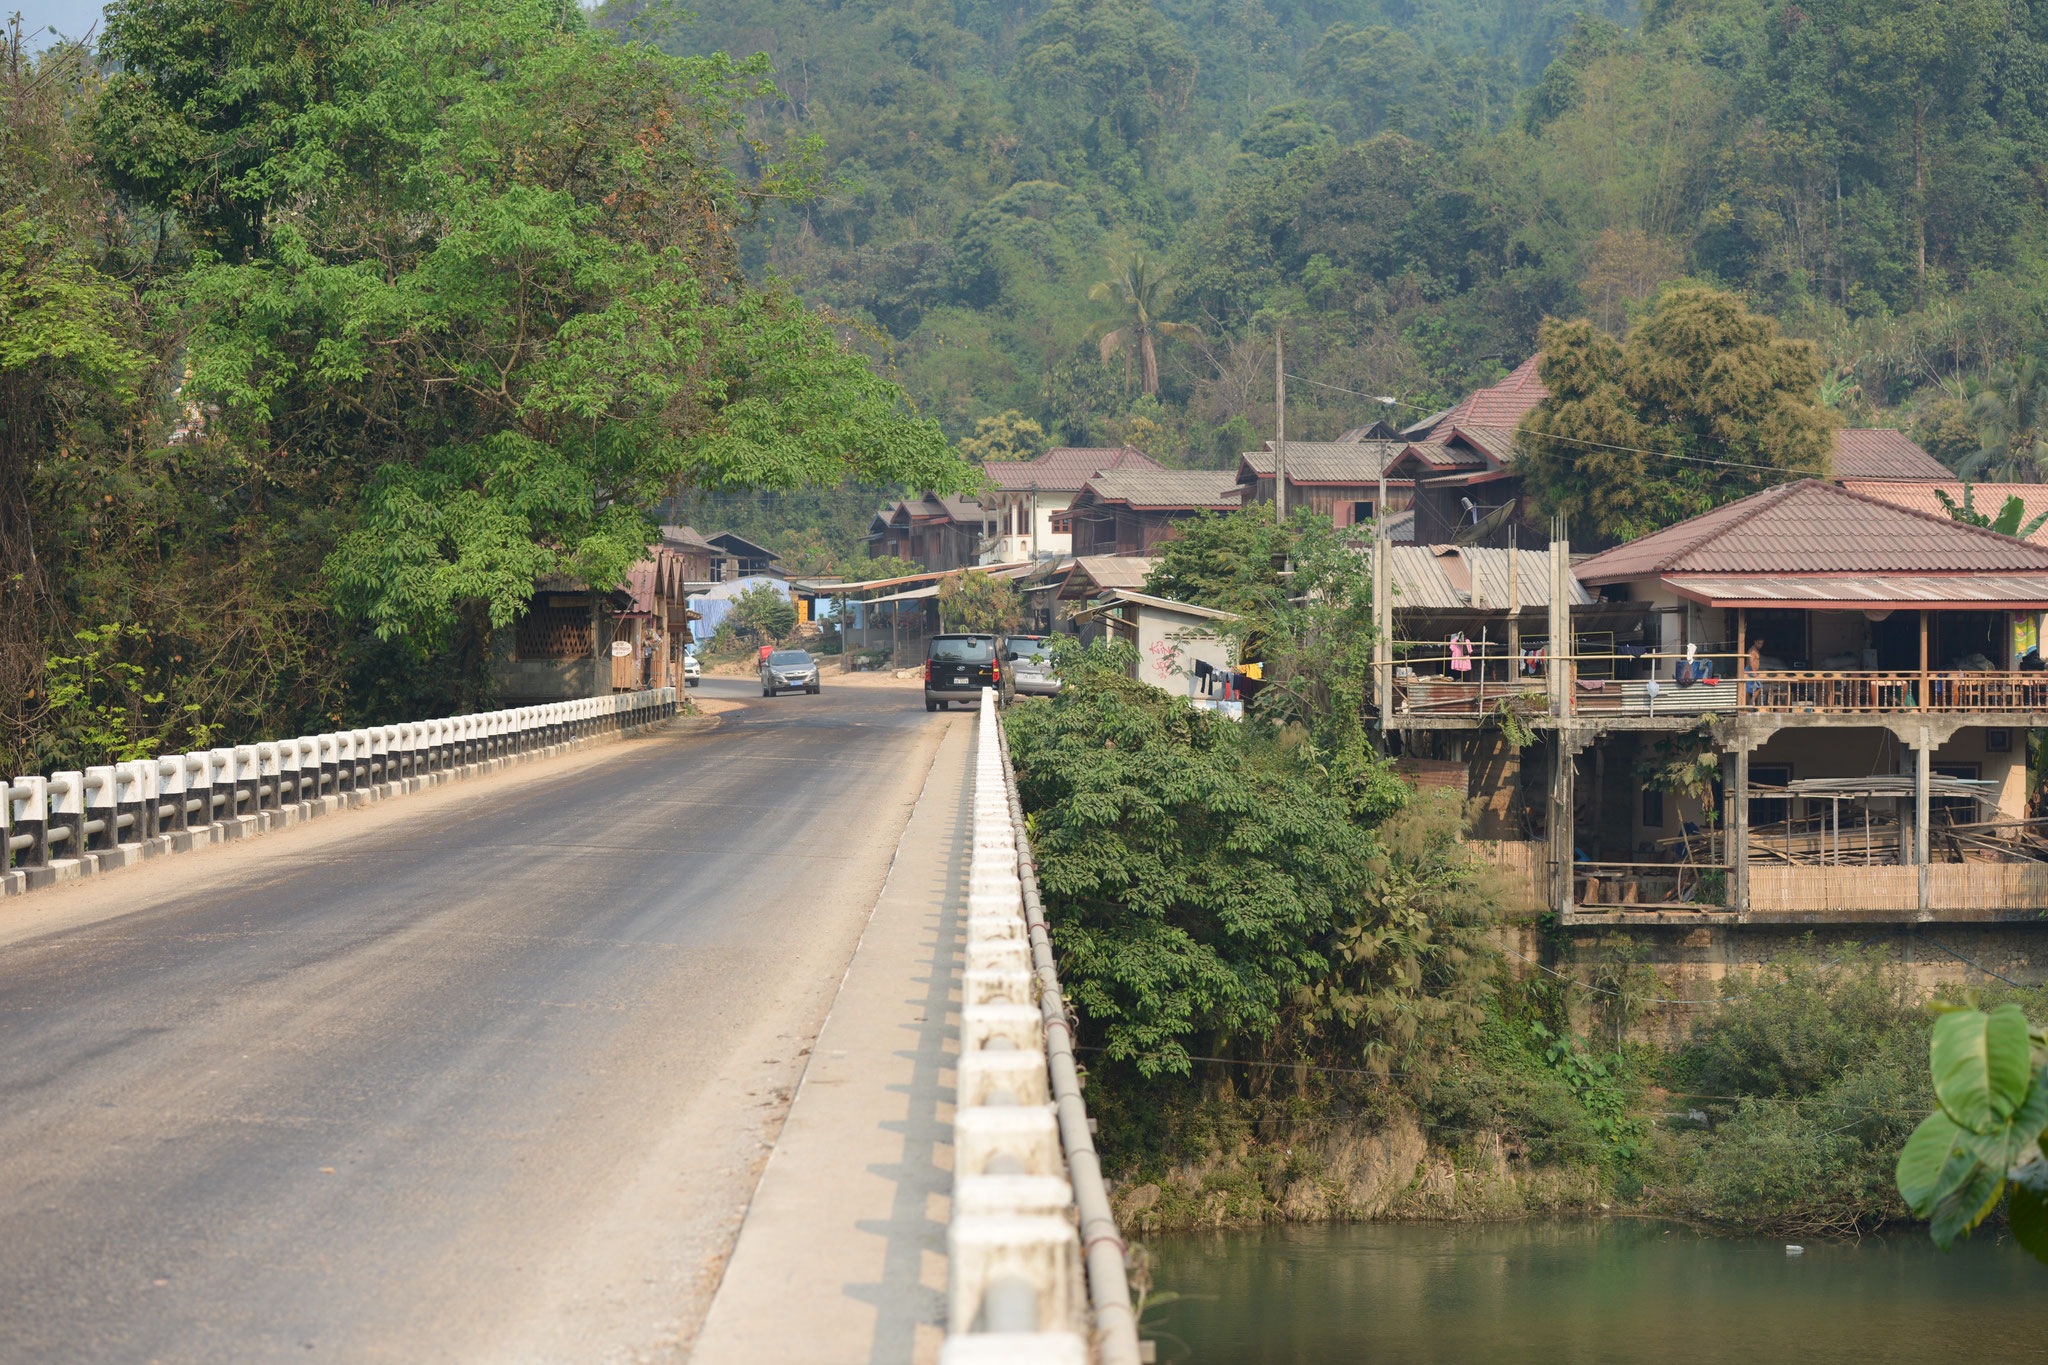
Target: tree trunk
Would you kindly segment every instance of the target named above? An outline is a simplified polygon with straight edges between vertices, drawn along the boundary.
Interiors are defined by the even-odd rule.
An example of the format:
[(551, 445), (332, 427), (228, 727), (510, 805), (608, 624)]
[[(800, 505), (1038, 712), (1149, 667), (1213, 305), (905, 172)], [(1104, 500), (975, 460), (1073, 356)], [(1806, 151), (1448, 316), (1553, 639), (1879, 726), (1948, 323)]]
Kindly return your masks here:
[(1155, 395), (1158, 388), (1158, 367), (1153, 336), (1149, 328), (1138, 331), (1138, 340), (1142, 369), (1142, 392), (1147, 395)]

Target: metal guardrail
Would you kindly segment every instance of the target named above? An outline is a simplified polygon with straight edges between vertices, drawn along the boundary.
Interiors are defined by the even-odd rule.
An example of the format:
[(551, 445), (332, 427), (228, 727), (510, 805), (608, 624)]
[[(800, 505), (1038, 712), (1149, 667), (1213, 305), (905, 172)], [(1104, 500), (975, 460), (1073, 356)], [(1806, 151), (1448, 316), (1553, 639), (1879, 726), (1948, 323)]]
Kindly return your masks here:
[(521, 757), (541, 755), (593, 736), (628, 731), (676, 714), (677, 689), (660, 689), (163, 756), (40, 776), (19, 776), (0, 789), (0, 892), (48, 884), (60, 870), (77, 871), (92, 854), (176, 851), (273, 820), (280, 823), (331, 803), (376, 799)]
[(953, 1214), (949, 1234), (949, 1336), (941, 1351), (941, 1365), (1084, 1365), (1137, 1365), (1143, 1359), (1126, 1275), (1125, 1246), (1113, 1216), (1089, 1126), (1026, 831), (992, 690), (983, 689), (976, 762), (965, 969), (962, 980), (961, 1049), (957, 1072)]

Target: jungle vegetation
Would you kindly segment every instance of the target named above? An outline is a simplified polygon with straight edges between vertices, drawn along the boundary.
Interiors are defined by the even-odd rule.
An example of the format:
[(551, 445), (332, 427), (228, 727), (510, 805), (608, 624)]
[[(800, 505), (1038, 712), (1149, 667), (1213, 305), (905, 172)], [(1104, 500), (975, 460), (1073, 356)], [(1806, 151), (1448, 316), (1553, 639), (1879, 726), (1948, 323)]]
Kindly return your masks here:
[(811, 198), (821, 181), (808, 143), (749, 135), (745, 106), (773, 96), (765, 58), (674, 57), (591, 26), (567, 0), (344, 0), (225, 9), (206, 0), (124, 0), (110, 7), (96, 51), (65, 43), (32, 52), (17, 25), (0, 65), (0, 758), (15, 773), (177, 747), (473, 708), (487, 696), (490, 633), (511, 623), (544, 574), (615, 584), (655, 535), (657, 504), (692, 490), (838, 488), (846, 482), (966, 487), (972, 475), (842, 324), (742, 265), (744, 238), (767, 207)]
[[(674, 52), (766, 52), (779, 93), (740, 103), (752, 133), (816, 140), (825, 192), (770, 208), (745, 260), (871, 327), (915, 401), (956, 442), (975, 440), (992, 420), (1035, 422), (1050, 444), (1134, 444), (1169, 462), (1222, 465), (1272, 432), (1272, 330), (1289, 329), (1290, 432), (1322, 440), (1384, 414), (1363, 395), (1396, 395), (1408, 421), (1441, 407), (1535, 351), (1546, 319), (1586, 323), (1622, 346), (1670, 286), (1731, 292), (1784, 343), (1809, 342), (1793, 398), (1835, 423), (1897, 425), (1978, 477), (2036, 474), (2048, 368), (2029, 360), (2048, 339), (2048, 179), (2040, 175), (2048, 106), (2048, 7), (2031, 0), (1460, 0), (1032, 0), (1013, 6), (978, 0), (706, 0), (693, 23), (668, 25), (638, 0), (611, 0), (602, 22), (650, 31)], [(1675, 477), (1620, 519), (1673, 516), (1714, 489)], [(1810, 464), (1812, 436), (1793, 433), (1787, 458)]]

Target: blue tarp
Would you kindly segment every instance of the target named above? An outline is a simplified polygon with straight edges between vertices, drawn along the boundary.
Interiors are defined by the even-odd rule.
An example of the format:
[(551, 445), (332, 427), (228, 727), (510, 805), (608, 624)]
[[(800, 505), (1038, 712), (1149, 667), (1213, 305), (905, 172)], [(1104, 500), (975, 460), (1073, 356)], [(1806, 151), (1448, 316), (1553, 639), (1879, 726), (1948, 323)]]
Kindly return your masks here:
[(734, 599), (756, 585), (767, 584), (785, 598), (792, 596), (787, 583), (764, 575), (756, 575), (721, 584), (705, 593), (690, 597), (688, 607), (700, 614), (700, 619), (690, 622), (692, 638), (699, 642), (710, 639), (732, 608)]

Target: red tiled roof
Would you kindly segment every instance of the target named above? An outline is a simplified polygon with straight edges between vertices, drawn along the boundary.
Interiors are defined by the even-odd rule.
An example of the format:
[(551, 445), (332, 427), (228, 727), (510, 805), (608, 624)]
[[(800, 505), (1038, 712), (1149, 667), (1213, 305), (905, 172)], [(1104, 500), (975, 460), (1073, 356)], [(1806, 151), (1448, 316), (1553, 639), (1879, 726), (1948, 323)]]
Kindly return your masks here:
[(1030, 461), (993, 463), (983, 469), (996, 488), (1008, 491), (1021, 491), (1035, 488), (1048, 491), (1078, 491), (1095, 473), (1121, 469), (1162, 470), (1161, 466), (1130, 445), (1112, 448), (1056, 448)]
[(1955, 474), (1899, 430), (1887, 428), (1845, 428), (1836, 431), (1832, 457), (1832, 476), (1839, 480), (1921, 480), (1952, 481)]
[(1423, 441), (1441, 445), (1449, 441), (1455, 428), (1499, 429), (1510, 431), (1548, 395), (1537, 374), (1539, 357), (1531, 355), (1498, 384), (1475, 391), (1437, 420)]
[(1727, 573), (1763, 574), (2024, 572), (2048, 570), (2048, 548), (1893, 504), (1819, 480), (1807, 479), (1763, 491), (1592, 557), (1574, 569), (1581, 582), (1599, 584), (1658, 574)]
[[(1896, 481), (1874, 480), (1843, 480), (1843, 486), (1851, 491), (1898, 506), (1946, 518), (1947, 513), (1936, 492), (1944, 492), (1960, 507), (1964, 498), (1964, 483), (1953, 479), (1943, 482), (1916, 479)], [(1996, 516), (2009, 497), (2019, 496), (2026, 510), (2022, 519), (2023, 523), (2048, 511), (2048, 484), (1994, 482), (1973, 484), (1973, 509), (1988, 516)], [(2025, 538), (2032, 543), (2048, 546), (2048, 522)]]

